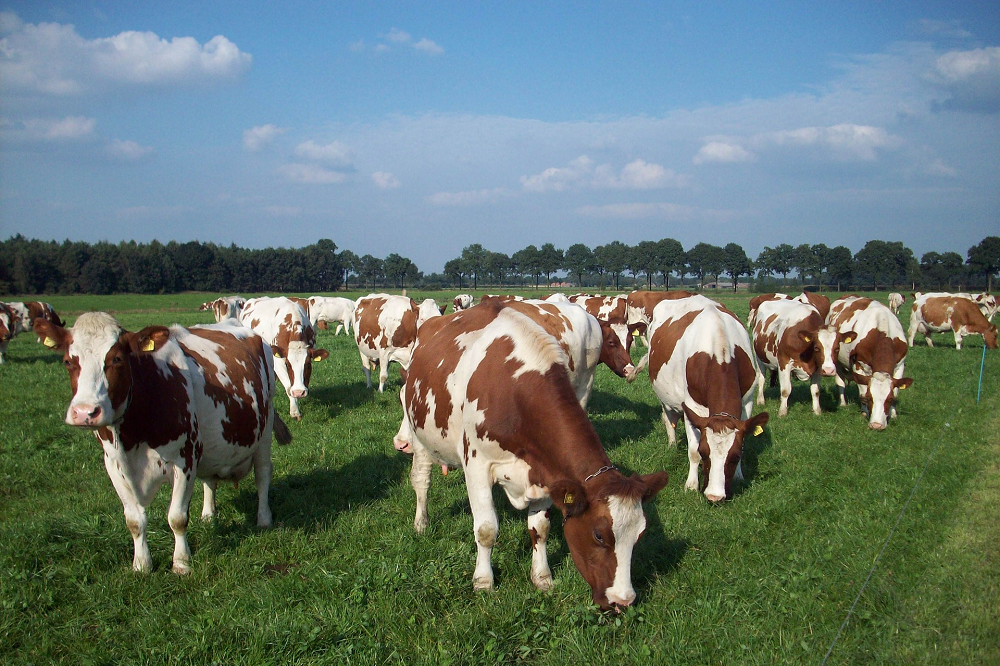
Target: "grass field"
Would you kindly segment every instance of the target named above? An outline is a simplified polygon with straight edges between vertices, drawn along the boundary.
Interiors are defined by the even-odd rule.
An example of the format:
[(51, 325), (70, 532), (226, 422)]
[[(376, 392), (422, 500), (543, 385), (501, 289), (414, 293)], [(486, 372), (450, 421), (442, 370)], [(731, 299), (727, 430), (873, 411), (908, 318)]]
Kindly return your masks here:
[[(319, 343), (332, 354), (315, 367), (301, 422), (288, 421), (295, 441), (275, 450), (271, 501), (276, 527), (266, 532), (255, 528), (256, 496), (252, 480), (219, 489), (216, 522), (200, 522), (201, 490), (196, 490), (191, 513), (192, 575), (181, 578), (169, 572), (173, 540), (165, 518), (169, 492), (162, 490), (150, 510), (149, 533), (155, 571), (147, 576), (131, 572), (132, 544), (94, 436), (63, 423), (71, 391), (59, 357), (26, 334), (14, 339), (0, 371), (0, 661), (8, 663), (99, 663), (603, 664), (804, 664), (857, 664), (1000, 664), (1000, 428), (1000, 354), (987, 352), (981, 404), (975, 403), (983, 341), (975, 336), (958, 352), (950, 335), (937, 335), (934, 350), (920, 344), (907, 357), (907, 373), (916, 383), (900, 395), (899, 417), (883, 432), (868, 431), (851, 386), (848, 407), (837, 409), (833, 381), (824, 380), (821, 417), (811, 414), (807, 384), (795, 383), (788, 417), (777, 419), (777, 388), (767, 392), (771, 422), (745, 453), (746, 484), (733, 500), (717, 508), (682, 487), (688, 466), (684, 446), (670, 448), (647, 375), (630, 385), (600, 367), (588, 411), (614, 463), (627, 473), (667, 469), (671, 482), (646, 509), (648, 529), (635, 550), (633, 573), (638, 603), (620, 615), (599, 613), (590, 603), (590, 589), (575, 570), (555, 519), (549, 550), (556, 587), (541, 594), (529, 582), (530, 544), (523, 513), (512, 510), (497, 489), (501, 531), (494, 557), (497, 591), (477, 594), (470, 583), (476, 554), (462, 473), (433, 474), (430, 499), (431, 527), (419, 537), (412, 531), (414, 496), (408, 481), (409, 460), (390, 445), (401, 415), (395, 369), (384, 395), (366, 389), (354, 341), (321, 330)], [(46, 297), (69, 322), (86, 309), (110, 309), (129, 330), (153, 324), (209, 322), (212, 315), (195, 311), (206, 294), (168, 296)], [(746, 317), (747, 296), (720, 297), (739, 316)], [(842, 634), (838, 634), (879, 553), (881, 557)], [(283, 392), (277, 409), (288, 415)]]

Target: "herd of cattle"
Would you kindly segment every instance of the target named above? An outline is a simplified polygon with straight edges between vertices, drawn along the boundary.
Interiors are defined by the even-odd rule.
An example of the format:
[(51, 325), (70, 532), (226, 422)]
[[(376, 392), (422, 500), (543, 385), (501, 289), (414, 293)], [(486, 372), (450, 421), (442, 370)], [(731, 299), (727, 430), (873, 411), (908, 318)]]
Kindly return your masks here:
[[(754, 401), (764, 405), (764, 370), (780, 387), (779, 418), (787, 414), (792, 378), (810, 382), (813, 412), (820, 414), (820, 377), (834, 377), (843, 406), (846, 381), (854, 381), (870, 428), (881, 431), (896, 414), (897, 393), (913, 383), (904, 374), (905, 355), (916, 334), (953, 330), (957, 350), (964, 335), (981, 334), (988, 348), (997, 349), (996, 297), (988, 294), (914, 294), (908, 336), (895, 315), (904, 297), (890, 293), (889, 307), (869, 298), (847, 296), (832, 303), (822, 294), (764, 294), (751, 299), (747, 326), (721, 303), (693, 293), (636, 291), (625, 296), (553, 295), (541, 301), (512, 296), (455, 297), (451, 316), (431, 298), (419, 304), (404, 295), (373, 294), (360, 298), (220, 298), (201, 307), (213, 312), (218, 323), (188, 327), (151, 326), (130, 333), (106, 312), (83, 313), (69, 329), (47, 303), (0, 303), (0, 364), (12, 336), (30, 330), (48, 347), (62, 352), (73, 395), (65, 416), (68, 424), (93, 430), (103, 449), (106, 469), (119, 496), (134, 543), (133, 569), (146, 572), (153, 567), (146, 538), (146, 509), (163, 482), (173, 485), (167, 520), (175, 537), (173, 571), (190, 572), (190, 551), (186, 538), (189, 504), (198, 479), (204, 487), (203, 519), (214, 516), (216, 483), (242, 479), (252, 468), (258, 493), (257, 525), (268, 528), (272, 439), (287, 445), (292, 435), (274, 408), (275, 379), (285, 388), (292, 418), (302, 419), (297, 400), (307, 397), (312, 364), (330, 356), (316, 345), (316, 329), (333, 322), (354, 336), (369, 389), (373, 365), (379, 368), (379, 391), (384, 391), (389, 363), (401, 365), (403, 418), (392, 444), (413, 457), (410, 478), (416, 497), (415, 529), (421, 533), (428, 525), (427, 496), (433, 465), (464, 470), (478, 554), (472, 582), (477, 589), (493, 588), (491, 553), (499, 529), (491, 488), (499, 483), (514, 507), (527, 510), (532, 545), (531, 580), (541, 590), (553, 585), (545, 551), (552, 505), (562, 511), (564, 536), (575, 564), (602, 608), (629, 606), (636, 597), (631, 581), (632, 551), (647, 522), (641, 505), (667, 484), (667, 472), (625, 476), (611, 463), (586, 412), (597, 366), (602, 363), (630, 383), (647, 368), (671, 445), (683, 415), (690, 466), (685, 485), (715, 503), (733, 495), (733, 481), (742, 479), (740, 462), (745, 438), (761, 434), (769, 413), (752, 414)], [(640, 362), (633, 365), (629, 351), (634, 338), (648, 347)]]

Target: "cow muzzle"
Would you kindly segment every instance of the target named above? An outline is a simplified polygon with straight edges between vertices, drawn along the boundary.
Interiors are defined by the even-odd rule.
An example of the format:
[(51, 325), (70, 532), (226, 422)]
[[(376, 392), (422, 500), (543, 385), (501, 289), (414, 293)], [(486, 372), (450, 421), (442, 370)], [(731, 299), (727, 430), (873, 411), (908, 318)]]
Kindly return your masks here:
[(100, 405), (88, 404), (71, 405), (68, 411), (66, 421), (70, 425), (88, 427), (97, 427), (105, 425), (104, 411)]
[(292, 389), (290, 392), (290, 396), (297, 399), (306, 397), (308, 394), (308, 389)]

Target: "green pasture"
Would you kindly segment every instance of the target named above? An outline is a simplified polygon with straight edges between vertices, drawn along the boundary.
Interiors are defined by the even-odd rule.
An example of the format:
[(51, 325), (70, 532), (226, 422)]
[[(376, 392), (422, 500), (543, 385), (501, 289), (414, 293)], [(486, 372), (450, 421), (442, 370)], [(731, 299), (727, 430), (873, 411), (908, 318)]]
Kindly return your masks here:
[[(934, 350), (920, 344), (909, 353), (906, 372), (916, 383), (900, 395), (899, 417), (883, 432), (868, 431), (851, 386), (848, 407), (837, 409), (833, 382), (824, 380), (821, 417), (811, 414), (807, 384), (795, 383), (788, 417), (777, 419), (777, 388), (766, 393), (772, 418), (763, 435), (748, 442), (744, 466), (748, 480), (732, 501), (716, 507), (682, 487), (688, 466), (684, 445), (669, 447), (647, 374), (630, 386), (602, 366), (590, 403), (590, 416), (615, 465), (627, 472), (670, 471), (670, 483), (646, 509), (648, 528), (635, 551), (633, 573), (638, 603), (618, 616), (591, 607), (589, 588), (573, 566), (556, 518), (548, 550), (557, 585), (548, 593), (537, 592), (528, 579), (530, 542), (523, 515), (496, 490), (502, 530), (494, 556), (497, 590), (478, 594), (470, 584), (476, 554), (462, 472), (433, 473), (430, 504), (431, 525), (423, 536), (414, 534), (408, 459), (390, 445), (400, 420), (399, 377), (393, 368), (385, 395), (366, 389), (355, 344), (329, 329), (318, 336), (331, 358), (314, 366), (310, 396), (301, 401), (302, 422), (288, 421), (295, 441), (275, 450), (271, 502), (276, 528), (264, 532), (255, 527), (256, 500), (253, 479), (219, 489), (217, 519), (209, 525), (200, 521), (201, 490), (195, 491), (190, 532), (193, 574), (181, 578), (169, 572), (173, 539), (165, 518), (169, 492), (162, 490), (150, 511), (150, 542), (155, 572), (142, 576), (131, 571), (132, 543), (93, 434), (63, 424), (71, 390), (59, 357), (26, 334), (14, 339), (0, 371), (0, 662), (15, 664), (516, 664), (820, 664), (869, 664), (1000, 664), (1000, 435), (1000, 353), (987, 352), (981, 403), (975, 403), (983, 340), (974, 336), (957, 352), (950, 335), (937, 335)], [(86, 309), (109, 309), (132, 331), (148, 324), (208, 323), (212, 314), (195, 310), (209, 293), (163, 296), (45, 296), (69, 322)], [(745, 318), (748, 296), (721, 294), (720, 299)], [(876, 566), (836, 644), (835, 639), (881, 552)], [(277, 409), (287, 418), (288, 402), (281, 393)]]

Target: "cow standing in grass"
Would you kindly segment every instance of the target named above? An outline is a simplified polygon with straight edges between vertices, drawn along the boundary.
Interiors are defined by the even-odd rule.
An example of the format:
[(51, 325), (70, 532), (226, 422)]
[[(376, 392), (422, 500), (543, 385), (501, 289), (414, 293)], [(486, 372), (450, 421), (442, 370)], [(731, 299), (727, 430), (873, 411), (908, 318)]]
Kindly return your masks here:
[[(689, 472), (685, 485), (688, 490), (702, 490), (707, 499), (716, 503), (732, 495), (732, 482), (743, 478), (740, 464), (745, 436), (759, 434), (769, 418), (767, 411), (752, 417), (753, 389), (758, 372), (753, 363), (750, 339), (741, 321), (732, 313), (716, 302), (703, 296), (695, 295), (683, 299), (662, 301), (655, 306), (649, 329), (649, 377), (663, 410), (662, 417), (671, 447), (676, 444), (676, 424), (684, 415), (689, 461)], [(699, 462), (704, 469), (704, 486), (699, 485)]]
[(17, 323), (17, 314), (4, 303), (0, 302), (0, 364), (4, 364), (7, 348), (10, 341), (15, 335)]
[(963, 297), (939, 296), (932, 294), (921, 294), (915, 296), (912, 308), (907, 339), (908, 345), (912, 347), (917, 333), (921, 333), (929, 347), (934, 347), (930, 333), (953, 330), (956, 349), (960, 351), (963, 337), (972, 334), (982, 335), (986, 346), (990, 349), (996, 349), (998, 345), (998, 330), (996, 325), (991, 324), (974, 301)]
[(897, 292), (892, 292), (888, 294), (887, 302), (889, 309), (894, 315), (898, 315), (899, 309), (905, 301), (905, 297), (901, 294)]
[(604, 608), (630, 605), (636, 597), (631, 580), (631, 554), (647, 523), (640, 503), (654, 496), (668, 481), (666, 472), (626, 478), (612, 465), (567, 376), (565, 355), (558, 342), (527, 316), (497, 301), (488, 301), (474, 308), (425, 322), (419, 330), (401, 395), (405, 417), (396, 441), (405, 437), (414, 454), (410, 477), (416, 496), (415, 530), (422, 533), (429, 524), (427, 502), (431, 468), (435, 463), (464, 468), (478, 554), (472, 583), (476, 589), (493, 589), (494, 581), (491, 557), (499, 526), (491, 488), (499, 483), (516, 509), (527, 509), (532, 548), (531, 580), (538, 589), (548, 590), (553, 584), (546, 551), (551, 506), (555, 504), (564, 514), (563, 533), (574, 563), (591, 588), (594, 602)]
[(206, 486), (202, 518), (211, 519), (215, 511), (214, 489), (219, 481), (239, 481), (253, 468), (258, 494), (257, 525), (268, 528), (273, 521), (267, 498), (272, 474), (271, 455), (272, 432), (282, 445), (292, 438), (273, 410), (274, 387), (270, 348), (261, 338), (243, 326), (220, 324), (193, 328), (152, 326), (137, 332), (125, 331), (112, 316), (101, 312), (82, 314), (70, 330), (38, 318), (34, 327), (46, 345), (62, 352), (73, 394), (66, 415), (67, 424), (93, 430), (103, 448), (105, 468), (123, 504), (126, 523), (134, 541), (133, 569), (150, 572), (152, 562), (146, 535), (147, 521), (146, 510), (163, 482), (173, 483), (167, 520), (174, 535), (173, 572), (189, 574), (191, 553), (186, 537), (190, 502), (197, 478)]
[(355, 307), (355, 301), (341, 297), (333, 297), (313, 296), (308, 299), (309, 306), (308, 311), (310, 321), (314, 328), (327, 328), (327, 322), (338, 322), (333, 335), (339, 335), (342, 329), (349, 336), (351, 332), (351, 324)]
[(227, 319), (238, 319), (242, 308), (246, 304), (246, 299), (240, 296), (229, 296), (227, 297), (221, 297), (212, 301), (203, 303), (198, 310), (202, 311), (211, 310), (217, 322), (221, 322)]
[(456, 312), (470, 308), (476, 303), (472, 295), (468, 294), (457, 294), (452, 301), (453, 311)]
[(419, 306), (409, 297), (385, 294), (370, 294), (357, 300), (353, 320), (355, 340), (357, 344), (368, 389), (372, 387), (371, 376), (372, 365), (377, 364), (379, 368), (379, 392), (383, 392), (388, 376), (388, 364), (393, 361), (398, 362), (404, 369), (409, 366), (410, 352), (417, 335), (417, 328), (427, 319), (440, 315), (439, 306), (430, 298)]
[(818, 332), (825, 322), (816, 308), (796, 300), (778, 299), (761, 302), (751, 318), (753, 337), (753, 347), (761, 372), (758, 378), (757, 404), (764, 405), (764, 371), (771, 370), (772, 385), (776, 374), (780, 389), (779, 417), (786, 416), (788, 411), (788, 399), (791, 392), (791, 379), (793, 375), (801, 381), (809, 381), (812, 400), (812, 412), (820, 415), (819, 385), (824, 356), (823, 348), (818, 342)]

